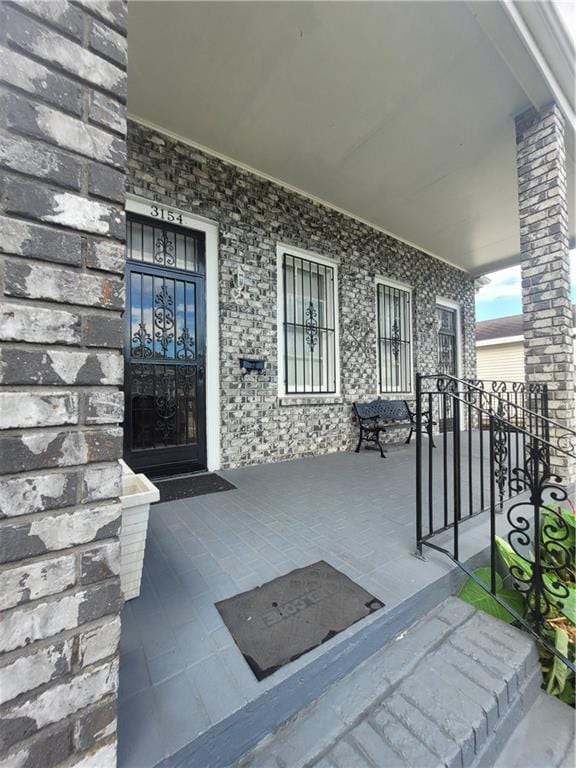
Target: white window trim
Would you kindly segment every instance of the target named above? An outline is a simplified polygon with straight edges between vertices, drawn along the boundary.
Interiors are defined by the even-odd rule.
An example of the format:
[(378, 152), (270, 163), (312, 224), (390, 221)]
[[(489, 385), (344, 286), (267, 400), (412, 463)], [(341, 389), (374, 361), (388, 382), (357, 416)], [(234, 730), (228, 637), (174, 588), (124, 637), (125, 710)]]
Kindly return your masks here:
[(136, 213), (149, 218), (153, 221), (158, 221), (158, 217), (151, 216), (152, 206), (157, 206), (183, 217), (180, 226), (206, 233), (206, 274), (205, 278), (206, 290), (205, 300), (206, 306), (206, 372), (205, 403), (206, 429), (206, 447), (207, 469), (211, 471), (219, 470), (221, 463), (220, 440), (220, 424), (219, 311), (218, 282), (218, 227), (217, 223), (205, 218), (193, 215), (187, 212), (162, 203), (134, 195), (127, 194), (125, 207), (126, 211)]
[[(456, 311), (457, 332), (456, 333), (457, 355), (457, 371), (456, 375), (458, 379), (463, 379), (463, 344), (461, 322), (461, 304), (458, 303), (452, 300), (441, 297), (436, 297), (436, 306), (442, 307)], [(438, 344), (437, 334), (438, 334), (437, 326), (435, 326), (436, 330), (436, 335), (435, 344)]]
[[(278, 397), (284, 400), (299, 399), (303, 400), (328, 399), (333, 399), (340, 396), (340, 345), (339, 320), (338, 261), (303, 249), (278, 242), (276, 248), (277, 262), (277, 319), (278, 377)], [(285, 351), (284, 332), (284, 283), (283, 260), (284, 254), (296, 256), (330, 267), (334, 270), (334, 311), (335, 333), (335, 392), (289, 393), (285, 392), (285, 374), (284, 355)]]
[[(414, 321), (413, 292), (413, 286), (384, 277), (377, 276), (375, 280), (375, 285), (374, 289), (375, 301), (376, 352), (377, 376), (379, 394), (385, 396), (385, 399), (407, 399), (414, 397), (415, 389), (414, 350), (414, 335), (413, 331)], [(379, 333), (378, 310), (378, 285), (384, 285), (390, 287), (399, 289), (409, 293), (410, 299), (410, 366), (412, 387), (411, 390), (404, 392), (391, 392), (383, 391), (381, 387), (380, 374), (380, 346)]]

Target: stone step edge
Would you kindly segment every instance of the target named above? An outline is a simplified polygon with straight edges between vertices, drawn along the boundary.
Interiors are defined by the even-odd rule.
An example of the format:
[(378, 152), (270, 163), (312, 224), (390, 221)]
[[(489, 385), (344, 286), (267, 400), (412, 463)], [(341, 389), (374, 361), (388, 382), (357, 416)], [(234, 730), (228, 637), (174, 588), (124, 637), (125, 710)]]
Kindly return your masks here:
[(524, 680), (513, 702), (503, 716), (499, 718), (497, 725), (490, 735), (483, 749), (476, 757), (470, 768), (493, 768), (495, 761), (505, 746), (516, 727), (518, 727), (533, 705), (542, 689), (542, 674), (538, 661), (538, 666), (532, 670)]
[[(290, 768), (303, 768), (312, 765), (331, 749), (335, 741), (343, 738), (365, 720), (367, 711), (377, 709), (416, 671), (419, 664), (443, 645), (448, 644), (451, 636), (482, 614), (456, 598), (448, 598), (439, 606), (423, 617), (398, 637), (404, 644), (403, 654), (410, 653), (410, 644), (417, 646), (423, 641), (425, 647), (391, 677), (382, 677), (382, 668), (395, 664), (393, 641), (383, 646), (374, 656), (380, 657), (373, 666), (368, 666), (372, 657), (328, 689), (322, 696), (277, 729), (253, 749), (245, 754), (238, 764), (239, 768), (253, 764), (259, 768), (266, 762), (268, 745), (273, 741), (281, 762), (290, 764)], [(537, 656), (531, 641), (526, 635), (514, 665), (510, 667), (511, 677), (506, 685), (507, 697), (511, 701), (501, 717), (498, 713), (494, 729), (488, 729), (489, 720), (486, 714), (487, 739), (516, 702), (527, 679), (533, 675), (541, 679)], [(305, 739), (299, 756), (292, 746), (302, 740), (303, 727), (309, 732), (318, 731), (307, 751)], [(430, 640), (425, 637), (438, 620), (445, 622), (446, 628)], [(354, 683), (358, 683), (358, 678), (364, 678), (361, 682), (361, 698), (354, 701)], [(331, 709), (338, 714), (327, 723), (326, 713)], [(471, 741), (475, 742), (475, 728), (470, 724)], [(288, 746), (287, 754), (283, 754), (282, 741)], [(499, 710), (495, 693), (494, 710)], [(462, 751), (464, 740), (460, 743), (454, 742)], [(513, 643), (519, 638), (509, 637), (508, 641)], [(500, 628), (505, 632), (507, 625), (503, 623)], [(373, 685), (372, 691), (365, 688)]]
[(574, 710), (571, 706), (548, 694), (544, 689), (540, 689), (535, 700), (521, 720), (518, 728), (513, 731), (496, 758), (494, 765), (498, 768), (522, 767), (527, 764), (544, 766), (548, 768), (572, 768), (576, 763), (576, 721)]
[[(402, 632), (417, 622), (446, 599), (459, 591), (467, 575), (455, 565), (451, 570), (381, 616), (374, 613), (367, 627), (359, 622), (355, 633), (343, 642), (337, 642), (309, 664), (210, 728), (172, 755), (159, 762), (154, 768), (206, 768), (213, 765), (211, 756), (219, 754), (218, 768), (232, 764), (305, 707), (317, 700), (325, 691), (359, 666)], [(472, 570), (486, 564), (489, 553), (488, 546), (465, 562)]]
[[(475, 609), (453, 597), (448, 598), (398, 634), (349, 673), (329, 687), (321, 696), (276, 729), (268, 738), (278, 738), (282, 733), (298, 727), (299, 722), (308, 718), (316, 708), (327, 705), (343, 716), (337, 699), (341, 698), (346, 710), (342, 735), (351, 731), (361, 722), (367, 709), (376, 707), (392, 694), (401, 684), (403, 680), (410, 676), (422, 660), (441, 646), (452, 634), (475, 614)], [(403, 666), (398, 666), (392, 676), (383, 679), (374, 673), (374, 661), (395, 655), (395, 643), (403, 643), (401, 653), (405, 653), (406, 642), (415, 645), (415, 652)], [(315, 745), (316, 753), (306, 755), (305, 761), (298, 761), (291, 764), (291, 768), (299, 768), (319, 758), (326, 750), (320, 737)], [(359, 698), (354, 697), (353, 688), (359, 677), (366, 677), (365, 682), (373, 688), (368, 692), (364, 686)], [(265, 739), (256, 746), (263, 751), (267, 748)], [(328, 742), (329, 734), (324, 730), (321, 736)], [(384, 679), (385, 688), (381, 686)]]

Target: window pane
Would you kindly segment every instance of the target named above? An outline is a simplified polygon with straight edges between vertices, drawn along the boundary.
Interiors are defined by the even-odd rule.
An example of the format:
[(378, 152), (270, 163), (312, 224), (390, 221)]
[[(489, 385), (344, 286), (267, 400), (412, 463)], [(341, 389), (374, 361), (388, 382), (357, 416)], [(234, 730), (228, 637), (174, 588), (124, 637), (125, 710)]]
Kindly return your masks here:
[(411, 292), (396, 287), (378, 283), (377, 290), (377, 301), (379, 340), (378, 346), (379, 362), (380, 388), (382, 392), (399, 393), (410, 393), (412, 388), (411, 341)]
[(438, 338), (439, 358), (438, 362), (440, 372), (448, 375), (457, 376), (457, 361), (457, 311), (453, 309), (437, 306)]
[(332, 392), (336, 391), (334, 268), (288, 254), (284, 254), (283, 261), (284, 294), (282, 298), (284, 318), (285, 364), (285, 392), (311, 394), (317, 392)]

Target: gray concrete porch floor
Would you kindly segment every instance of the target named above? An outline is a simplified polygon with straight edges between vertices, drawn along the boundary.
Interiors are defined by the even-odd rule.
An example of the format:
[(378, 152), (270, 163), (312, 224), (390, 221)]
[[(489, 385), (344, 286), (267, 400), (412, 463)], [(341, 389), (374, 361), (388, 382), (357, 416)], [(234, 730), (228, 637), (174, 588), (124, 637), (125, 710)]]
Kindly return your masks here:
[[(414, 445), (389, 445), (387, 459), (380, 459), (378, 452), (340, 453), (221, 472), (238, 488), (231, 491), (152, 506), (141, 594), (124, 607), (121, 648), (119, 723), (119, 768), (150, 768), (194, 740), (197, 736), (323, 654), (331, 645), (344, 641), (381, 613), (377, 612), (258, 683), (222, 621), (214, 603), (323, 558), (381, 599), (387, 612), (451, 571), (453, 565), (442, 554), (429, 552), (426, 563), (414, 557)], [(487, 546), (486, 521), (484, 514), (462, 526), (461, 557), (469, 557)], [(447, 544), (450, 533), (439, 536), (438, 543)]]

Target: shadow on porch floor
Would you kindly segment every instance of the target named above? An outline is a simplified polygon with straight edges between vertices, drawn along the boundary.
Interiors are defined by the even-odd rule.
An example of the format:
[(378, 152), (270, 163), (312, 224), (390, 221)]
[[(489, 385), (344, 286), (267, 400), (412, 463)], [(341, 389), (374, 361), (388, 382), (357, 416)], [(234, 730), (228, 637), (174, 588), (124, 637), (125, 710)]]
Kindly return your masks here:
[[(217, 612), (214, 603), (324, 558), (383, 601), (387, 612), (450, 572), (454, 566), (440, 554), (428, 552), (426, 563), (412, 556), (415, 532), (414, 445), (389, 445), (387, 460), (372, 451), (335, 454), (221, 472), (237, 490), (156, 505), (151, 512), (141, 596), (125, 605), (121, 643), (119, 726), (119, 768), (149, 768), (176, 752), (206, 730), (326, 652), (328, 648), (363, 630), (379, 613), (369, 617), (258, 683)], [(487, 546), (484, 514), (462, 527), (461, 552), (465, 559)], [(449, 541), (449, 532), (440, 538), (440, 544)]]

